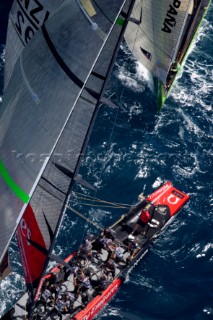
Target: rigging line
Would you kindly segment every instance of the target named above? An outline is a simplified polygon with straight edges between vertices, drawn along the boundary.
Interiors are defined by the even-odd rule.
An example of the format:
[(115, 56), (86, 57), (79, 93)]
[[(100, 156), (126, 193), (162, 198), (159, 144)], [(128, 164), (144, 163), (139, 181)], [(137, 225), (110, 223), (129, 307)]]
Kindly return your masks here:
[[(79, 199), (83, 200), (92, 201), (96, 200), (96, 202), (98, 202), (110, 204), (117, 206), (122, 206), (120, 205), (129, 207), (133, 206), (129, 204), (119, 203), (116, 202), (116, 203), (103, 200), (96, 198), (94, 198), (90, 196), (83, 197), (77, 196), (77, 200)], [(80, 195), (84, 195), (85, 194), (77, 193)]]
[(102, 231), (105, 229), (100, 226), (95, 222), (94, 222), (90, 219), (86, 217), (82, 214), (73, 208), (67, 205), (65, 205), (66, 208), (72, 211), (83, 219), (87, 221), (89, 223), (93, 225), (98, 229)]
[(108, 146), (110, 146), (112, 139), (112, 135), (113, 137), (114, 130), (116, 123), (118, 115), (119, 109), (119, 107), (118, 107), (115, 117), (112, 129), (110, 136), (109, 143), (108, 141)]
[[(107, 144), (107, 150), (109, 150), (109, 146), (110, 146), (112, 140), (112, 136), (114, 131), (115, 124), (117, 119), (119, 108), (119, 106), (116, 112), (116, 114), (112, 128), (109, 140)], [(103, 173), (104, 169), (103, 171), (104, 162), (103, 160), (101, 175), (100, 173), (100, 178), (102, 177)], [(96, 196), (98, 190), (96, 190), (95, 193)], [(95, 195), (94, 200), (96, 197)], [(94, 204), (94, 201), (93, 202)]]
[[(65, 237), (67, 245), (66, 246), (68, 249), (70, 246), (70, 245), (67, 233), (65, 233)], [(66, 213), (63, 218), (63, 221), (64, 221), (65, 218), (69, 218), (69, 217)], [(68, 203), (69, 203), (71, 195), (71, 193), (68, 197), (67, 202)], [(60, 229), (61, 232), (61, 228), (63, 224), (63, 222), (62, 223)], [(68, 223), (70, 223), (69, 221)]]
[[(82, 214), (73, 208), (67, 205), (66, 204), (66, 208), (69, 209), (82, 218), (88, 222), (93, 225), (98, 229), (102, 231), (105, 229), (100, 226), (95, 222), (93, 222), (93, 221), (86, 217)], [(127, 246), (123, 244), (120, 240), (116, 239), (115, 238), (115, 242), (119, 243), (121, 246), (125, 247)], [(120, 219), (119, 221), (123, 220), (124, 216), (124, 214)], [(114, 222), (116, 223), (110, 227), (112, 227), (118, 222)]]
[[(123, 38), (123, 34), (125, 29), (127, 25), (127, 20), (126, 20), (122, 27), (122, 30), (120, 34), (114, 51), (113, 54), (110, 64), (109, 68), (108, 68), (106, 77), (108, 78), (109, 76), (109, 72), (112, 71), (112, 66), (115, 59), (116, 52), (118, 51), (120, 45)], [(132, 0), (132, 4), (130, 4), (128, 11), (127, 17), (130, 16), (131, 10), (133, 9), (133, 5), (134, 3)], [(104, 89), (106, 89), (106, 82), (107, 84), (106, 80), (103, 86), (101, 92), (101, 96), (102, 94)], [(116, 117), (115, 121), (116, 121), (118, 113), (119, 108), (118, 107)], [(124, 6), (124, 4), (123, 3), (122, 10)], [(97, 189), (95, 193), (96, 195), (97, 193)], [(119, 13), (120, 15), (120, 12)], [(118, 16), (117, 17), (118, 19)], [(111, 136), (112, 138), (112, 135)]]
[(83, 205), (93, 207), (109, 208), (124, 209), (127, 207), (121, 206), (105, 205), (93, 204), (80, 202), (76, 202), (76, 204), (81, 205)]
[[(116, 204), (108, 202), (100, 202), (99, 204), (99, 201), (96, 201), (97, 205), (96, 203), (95, 206), (99, 206), (101, 207), (106, 206), (116, 208), (121, 208), (119, 207), (125, 208), (129, 208), (130, 206), (131, 205), (127, 205), (120, 203), (121, 204), (116, 203)], [(82, 198), (77, 198), (76, 201), (76, 203), (81, 204), (86, 204), (92, 206), (94, 206), (90, 203), (84, 202), (79, 202), (83, 200), (87, 201), (91, 201), (93, 200)]]
[[(64, 129), (65, 129), (68, 122), (73, 112), (73, 110), (76, 105), (80, 95), (82, 94), (83, 89), (84, 89), (87, 82), (91, 73), (91, 72), (99, 58), (106, 43), (109, 38), (115, 24), (115, 21), (112, 26), (111, 26), (106, 38), (99, 49), (96, 57), (91, 67), (87, 76), (86, 75), (85, 83), (76, 97), (76, 98), (73, 105), (67, 118), (54, 145), (51, 150), (50, 155), (51, 156), (52, 155), (61, 136)], [(66, 198), (60, 214), (59, 219), (56, 225), (55, 231), (55, 235), (58, 236), (57, 235), (59, 231), (60, 221), (64, 214), (64, 212), (66, 208), (66, 204), (67, 198)], [(97, 108), (96, 106), (96, 110), (93, 112), (89, 127), (87, 131), (87, 136), (88, 138), (90, 134), (92, 129), (97, 112)], [(78, 157), (76, 166), (74, 172), (74, 176), (78, 171), (80, 166), (81, 158), (82, 160), (82, 156), (81, 153)], [(116, 48), (113, 53), (113, 57), (110, 62), (113, 62), (115, 53), (118, 48), (118, 44), (120, 44), (120, 40), (122, 33), (121, 33), (119, 38), (117, 42)], [(81, 149), (82, 153), (84, 152), (86, 147), (87, 141), (88, 139), (85, 138)], [(56, 242), (56, 237), (55, 237), (53, 242), (50, 245), (49, 252), (52, 252), (54, 246)], [(47, 259), (42, 273), (40, 278), (44, 275), (49, 261), (49, 259)], [(73, 187), (73, 180), (72, 180), (69, 185), (68, 192), (70, 192)], [(42, 168), (41, 173), (43, 173), (45, 168), (48, 164), (46, 162), (45, 164)], [(109, 77), (109, 71), (111, 71), (111, 67), (109, 67), (107, 71), (107, 77)], [(101, 90), (101, 94), (103, 93), (103, 89), (105, 89), (105, 85), (104, 85)], [(29, 307), (32, 311), (34, 309), (34, 305)], [(34, 191), (35, 189), (34, 185), (31, 192), (31, 195)], [(119, 16), (120, 12), (120, 9), (116, 17), (116, 18)], [(122, 8), (124, 5), (123, 3)], [(40, 174), (39, 177), (40, 179)]]

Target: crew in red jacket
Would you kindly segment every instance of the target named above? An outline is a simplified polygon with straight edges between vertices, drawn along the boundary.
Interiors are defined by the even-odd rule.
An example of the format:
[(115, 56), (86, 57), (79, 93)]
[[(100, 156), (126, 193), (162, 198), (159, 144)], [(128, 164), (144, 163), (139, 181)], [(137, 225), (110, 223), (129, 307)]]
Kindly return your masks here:
[(136, 224), (132, 232), (132, 234), (134, 234), (136, 230), (137, 230), (139, 226), (143, 229), (142, 234), (145, 235), (146, 231), (145, 232), (145, 227), (146, 227), (148, 222), (151, 220), (151, 216), (149, 212), (145, 207), (144, 209), (142, 209), (141, 213), (137, 222), (136, 223)]

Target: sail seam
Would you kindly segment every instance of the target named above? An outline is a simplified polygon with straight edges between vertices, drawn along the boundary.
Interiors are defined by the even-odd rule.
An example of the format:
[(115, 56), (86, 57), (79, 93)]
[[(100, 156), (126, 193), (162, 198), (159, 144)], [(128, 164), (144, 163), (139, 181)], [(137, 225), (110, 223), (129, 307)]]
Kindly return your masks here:
[(20, 188), (9, 174), (6, 168), (1, 160), (0, 161), (0, 175), (1, 175), (3, 179), (16, 196), (25, 203), (29, 203), (28, 202), (30, 198), (28, 194), (27, 194)]
[(43, 185), (39, 185), (40, 188), (47, 193), (57, 200), (61, 202), (65, 201), (63, 200), (65, 199), (60, 198), (59, 195), (53, 194), (53, 192), (48, 189)]

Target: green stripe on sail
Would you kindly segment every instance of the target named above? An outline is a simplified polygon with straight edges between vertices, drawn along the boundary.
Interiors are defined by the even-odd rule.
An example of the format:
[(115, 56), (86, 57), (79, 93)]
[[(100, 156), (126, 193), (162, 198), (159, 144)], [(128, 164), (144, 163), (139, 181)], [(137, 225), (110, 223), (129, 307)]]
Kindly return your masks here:
[(119, 17), (116, 21), (116, 24), (120, 26), (123, 26), (125, 21), (124, 19), (120, 18)]
[(8, 172), (2, 161), (0, 159), (0, 174), (6, 183), (9, 187), (17, 196), (21, 200), (25, 203), (29, 203), (28, 202), (30, 198), (29, 195), (26, 194), (15, 182), (11, 177)]

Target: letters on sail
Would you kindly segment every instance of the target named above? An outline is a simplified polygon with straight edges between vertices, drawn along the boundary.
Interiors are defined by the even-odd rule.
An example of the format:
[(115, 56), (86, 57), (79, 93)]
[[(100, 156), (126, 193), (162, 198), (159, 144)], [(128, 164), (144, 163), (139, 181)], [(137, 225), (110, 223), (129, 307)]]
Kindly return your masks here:
[(180, 36), (183, 30), (186, 19), (189, 12), (189, 8), (192, 0), (163, 0), (159, 1), (151, 0), (136, 0), (132, 14), (132, 18), (139, 20), (142, 9), (142, 17), (141, 22), (139, 25), (129, 22), (125, 35), (125, 39), (130, 49), (138, 60), (150, 71), (165, 84), (169, 70), (174, 59), (178, 47), (180, 43)]
[(170, 33), (172, 32), (172, 28), (175, 27), (176, 23), (176, 19), (175, 16), (177, 16), (178, 12), (176, 9), (180, 8), (181, 2), (180, 0), (175, 0), (172, 2), (174, 3), (169, 5), (169, 11), (168, 9), (163, 25), (164, 23), (164, 27), (161, 30), (164, 32)]

